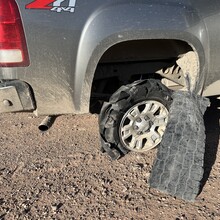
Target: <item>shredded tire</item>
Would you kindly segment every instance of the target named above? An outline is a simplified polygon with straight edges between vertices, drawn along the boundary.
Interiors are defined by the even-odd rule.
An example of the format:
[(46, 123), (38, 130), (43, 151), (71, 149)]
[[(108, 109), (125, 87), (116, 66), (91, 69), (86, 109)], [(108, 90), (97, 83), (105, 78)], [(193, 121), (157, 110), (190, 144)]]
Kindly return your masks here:
[(118, 132), (121, 120), (126, 111), (133, 106), (138, 103), (145, 100), (156, 100), (160, 102), (168, 109), (169, 109), (171, 102), (171, 91), (166, 87), (158, 80), (154, 80), (150, 79), (151, 80), (143, 80), (137, 81), (131, 84), (123, 86), (113, 94), (108, 103), (104, 103), (104, 104), (101, 110), (99, 118), (99, 127), (102, 147), (101, 148), (102, 151), (107, 153), (113, 160), (115, 160), (128, 153), (129, 151), (121, 142), (119, 136), (119, 132)]
[(173, 101), (171, 105), (168, 123), (162, 140), (158, 149), (157, 156), (151, 174), (149, 181), (150, 186), (157, 189), (162, 192), (164, 192), (187, 201), (194, 201), (200, 190), (200, 182), (203, 177), (203, 168), (205, 148), (205, 131), (203, 115), (209, 103), (208, 99), (195, 95), (190, 92), (182, 92), (178, 91), (173, 93)]

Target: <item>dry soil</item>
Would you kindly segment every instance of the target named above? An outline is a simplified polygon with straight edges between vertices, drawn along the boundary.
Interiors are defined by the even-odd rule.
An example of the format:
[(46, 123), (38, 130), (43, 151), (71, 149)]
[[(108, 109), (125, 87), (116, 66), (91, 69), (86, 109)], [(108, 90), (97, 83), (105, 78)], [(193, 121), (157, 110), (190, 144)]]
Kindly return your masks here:
[(0, 114), (0, 121), (1, 125), (0, 137), (0, 219), (117, 219), (163, 219), (167, 220), (192, 219), (203, 219), (220, 220), (220, 153), (217, 153), (219, 138), (219, 102), (213, 98), (211, 107), (206, 113), (207, 142), (205, 160), (205, 174), (202, 182), (204, 186), (200, 194), (194, 203), (183, 201), (149, 188), (148, 181), (155, 155), (156, 149), (142, 154), (130, 153), (117, 161), (111, 161), (107, 155), (101, 153), (99, 140), (97, 119), (96, 115), (61, 116), (57, 118), (53, 127), (46, 133), (39, 132), (37, 127), (43, 118), (38, 118), (26, 113), (12, 114)]

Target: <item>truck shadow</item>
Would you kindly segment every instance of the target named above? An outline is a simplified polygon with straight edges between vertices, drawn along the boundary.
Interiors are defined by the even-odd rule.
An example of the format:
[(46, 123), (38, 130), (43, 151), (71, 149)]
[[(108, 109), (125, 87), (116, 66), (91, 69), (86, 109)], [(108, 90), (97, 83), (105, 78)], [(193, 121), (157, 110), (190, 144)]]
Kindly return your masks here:
[(206, 131), (206, 145), (204, 159), (204, 173), (203, 178), (201, 182), (201, 185), (200, 194), (209, 177), (213, 166), (216, 160), (216, 156), (218, 149), (220, 130), (219, 124), (220, 116), (220, 100), (217, 99), (217, 97), (210, 97), (211, 105), (207, 110), (205, 114), (204, 119)]

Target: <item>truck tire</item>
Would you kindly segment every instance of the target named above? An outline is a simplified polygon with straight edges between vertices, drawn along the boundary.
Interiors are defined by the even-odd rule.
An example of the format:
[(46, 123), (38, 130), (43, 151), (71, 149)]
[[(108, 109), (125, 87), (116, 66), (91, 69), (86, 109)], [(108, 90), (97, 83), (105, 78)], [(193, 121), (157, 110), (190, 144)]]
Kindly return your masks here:
[[(143, 152), (151, 149), (157, 146), (161, 141), (168, 119), (168, 113), (171, 102), (171, 91), (158, 80), (148, 79), (150, 80), (140, 80), (128, 85), (123, 86), (120, 88), (113, 94), (108, 102), (104, 104), (101, 110), (99, 118), (99, 124), (102, 146), (103, 146), (102, 150), (108, 153), (113, 151), (116, 153), (115, 156), (110, 155), (113, 159), (117, 159), (130, 151)], [(108, 150), (105, 149), (108, 144)]]
[(190, 92), (184, 92), (179, 91), (172, 93), (173, 100), (170, 109), (169, 121), (162, 141), (159, 146), (156, 159), (154, 163), (149, 181), (150, 186), (158, 190), (188, 201), (194, 201), (199, 192), (203, 176), (203, 172), (205, 147), (205, 129), (203, 115), (206, 109), (209, 104), (209, 100), (200, 96), (195, 95)]

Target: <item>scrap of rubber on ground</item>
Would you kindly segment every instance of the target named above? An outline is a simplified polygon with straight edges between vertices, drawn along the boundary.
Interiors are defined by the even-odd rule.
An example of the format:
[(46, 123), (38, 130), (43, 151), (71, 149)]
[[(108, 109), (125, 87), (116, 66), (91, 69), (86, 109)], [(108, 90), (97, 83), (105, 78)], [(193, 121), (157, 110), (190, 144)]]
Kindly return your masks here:
[(182, 199), (188, 201), (194, 201), (200, 190), (200, 186), (204, 171), (203, 168), (205, 148), (205, 129), (203, 116), (206, 109), (209, 104), (209, 99), (196, 95), (190, 91), (186, 92), (178, 91), (172, 94), (173, 101), (171, 105), (168, 123), (162, 140), (158, 148), (157, 156), (154, 163), (149, 181), (150, 187), (154, 188), (160, 191)]

